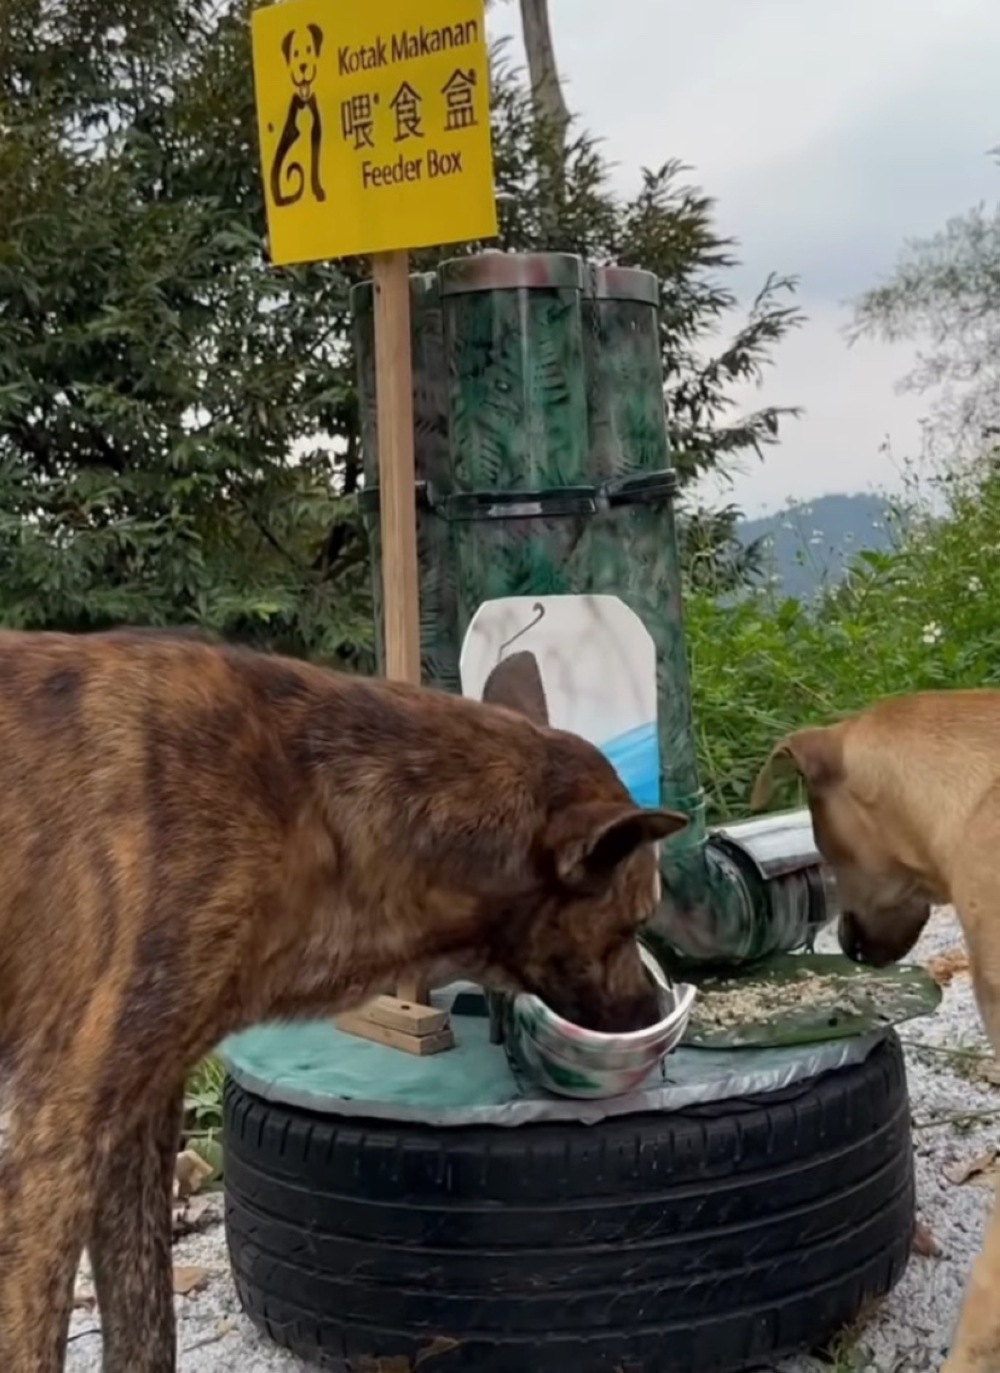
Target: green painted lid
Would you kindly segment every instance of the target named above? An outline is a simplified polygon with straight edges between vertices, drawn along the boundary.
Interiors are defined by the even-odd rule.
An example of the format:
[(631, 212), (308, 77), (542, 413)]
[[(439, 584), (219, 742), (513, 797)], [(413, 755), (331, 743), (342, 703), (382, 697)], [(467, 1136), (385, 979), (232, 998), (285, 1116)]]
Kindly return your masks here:
[(658, 277), (653, 273), (640, 269), (611, 265), (602, 267), (596, 267), (586, 272), (584, 289), (585, 295), (601, 300), (626, 300), (644, 303), (658, 308), (660, 304), (660, 287)]
[[(437, 273), (433, 272), (411, 273), (409, 277), (411, 302), (420, 302), (437, 295), (438, 287)], [(351, 311), (356, 314), (370, 313), (373, 308), (373, 281), (368, 279), (354, 285), (349, 291), (349, 300)]]
[(494, 290), (541, 289), (568, 289), (581, 291), (583, 287), (583, 262), (577, 255), (558, 253), (511, 253), (489, 251), (446, 260), (439, 265), (439, 274), (442, 296)]

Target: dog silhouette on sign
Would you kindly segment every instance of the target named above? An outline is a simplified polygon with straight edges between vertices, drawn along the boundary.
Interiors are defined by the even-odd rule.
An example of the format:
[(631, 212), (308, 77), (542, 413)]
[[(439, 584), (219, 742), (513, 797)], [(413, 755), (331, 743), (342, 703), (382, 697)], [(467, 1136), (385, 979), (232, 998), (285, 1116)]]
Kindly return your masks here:
[(319, 202), (325, 201), (325, 192), (320, 181), (320, 165), (322, 142), (322, 121), (314, 88), (323, 44), (323, 32), (317, 24), (310, 24), (301, 29), (289, 31), (284, 38), (281, 47), (293, 88), (284, 124), (270, 168), (270, 183), (272, 198), (276, 206), (285, 207), (300, 201), (306, 187), (306, 176), (300, 159), (286, 164), (288, 157), (304, 135), (299, 122), (304, 112), (309, 114), (311, 121), (309, 140), (309, 182), (313, 197)]

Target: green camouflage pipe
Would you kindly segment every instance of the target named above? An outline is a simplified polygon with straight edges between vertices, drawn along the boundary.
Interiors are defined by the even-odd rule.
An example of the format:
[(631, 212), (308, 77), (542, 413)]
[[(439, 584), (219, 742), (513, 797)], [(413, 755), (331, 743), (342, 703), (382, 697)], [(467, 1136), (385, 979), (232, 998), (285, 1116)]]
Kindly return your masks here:
[[(414, 392), (418, 481), (426, 482), (418, 532), (421, 585), (421, 642), (425, 681), (458, 691), (458, 656), (470, 620), (484, 600), (517, 595), (615, 594), (640, 616), (656, 644), (661, 801), (689, 815), (688, 829), (662, 846), (665, 897), (647, 929), (648, 941), (669, 963), (741, 963), (802, 944), (820, 918), (800, 872), (769, 879), (737, 842), (706, 835), (705, 802), (698, 775), (673, 497), (676, 484), (667, 435), (659, 330), (659, 289), (653, 274), (623, 268), (588, 269), (572, 254), (485, 254), (449, 260), (414, 287)], [(367, 481), (374, 477), (374, 361), (370, 285), (354, 291)], [(375, 584), (378, 588), (377, 509), (370, 508)]]

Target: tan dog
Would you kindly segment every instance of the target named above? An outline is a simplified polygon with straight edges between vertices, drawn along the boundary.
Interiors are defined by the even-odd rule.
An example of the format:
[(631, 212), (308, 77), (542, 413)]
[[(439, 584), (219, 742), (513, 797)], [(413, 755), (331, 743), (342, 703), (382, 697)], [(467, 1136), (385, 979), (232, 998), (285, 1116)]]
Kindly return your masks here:
[[(854, 960), (881, 966), (900, 959), (912, 948), (926, 924), (933, 904), (953, 904), (961, 923), (968, 950), (977, 1003), (995, 1054), (1000, 1060), (1000, 690), (926, 692), (884, 700), (830, 727), (798, 730), (778, 743), (755, 781), (750, 805), (756, 809), (768, 803), (776, 774), (791, 770), (804, 780), (818, 848), (836, 876), (842, 908), (838, 933), (842, 950)], [(1000, 1373), (1000, 1191), (981, 1256), (975, 1263), (950, 1355), (941, 1373)]]
[(181, 637), (127, 632), (88, 636), (0, 633), (0, 1042), (9, 1070), (10, 1129), (0, 1160), (0, 1370), (4, 1373), (56, 1373), (63, 1367), (75, 1271), (84, 1245), (89, 1249), (102, 1321), (104, 1373), (174, 1373), (176, 1366), (171, 1280), (171, 1190), (187, 1071), (227, 1033), (267, 1019), (326, 1015), (350, 1008), (404, 975), (431, 982), (469, 976), (489, 987), (530, 989), (571, 1019), (604, 1030), (635, 1028), (657, 1017), (658, 1002), (640, 961), (635, 935), (660, 891), (654, 843), (687, 823), (678, 813), (637, 808), (607, 759), (581, 738), (531, 722), (544, 716), (544, 695), (523, 656), (495, 669), (485, 704)]

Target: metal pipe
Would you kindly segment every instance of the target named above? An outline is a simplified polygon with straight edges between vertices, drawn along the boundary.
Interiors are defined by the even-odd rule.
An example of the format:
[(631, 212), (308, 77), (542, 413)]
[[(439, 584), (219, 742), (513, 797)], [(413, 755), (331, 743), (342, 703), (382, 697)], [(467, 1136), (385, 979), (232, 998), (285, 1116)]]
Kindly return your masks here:
[[(833, 876), (816, 847), (810, 812), (802, 808), (712, 827), (705, 844), (706, 890), (704, 899), (684, 908), (673, 894), (666, 896), (660, 922), (676, 964), (750, 963), (775, 953), (813, 947), (817, 933), (839, 915), (839, 904)], [(655, 931), (649, 943), (656, 949)]]

